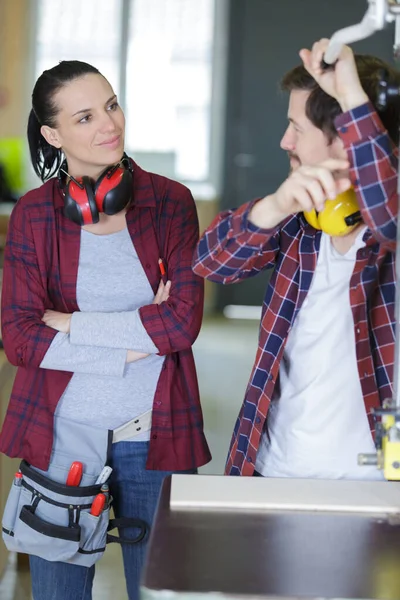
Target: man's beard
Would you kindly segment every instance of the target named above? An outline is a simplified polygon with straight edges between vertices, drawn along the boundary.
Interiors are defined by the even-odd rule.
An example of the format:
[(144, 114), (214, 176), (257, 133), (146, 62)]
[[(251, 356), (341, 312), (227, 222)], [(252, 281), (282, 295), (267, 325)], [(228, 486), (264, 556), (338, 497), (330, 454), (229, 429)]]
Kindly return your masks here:
[(296, 161), (297, 165), (295, 166), (290, 162), (290, 173), (291, 173), (295, 170), (300, 166), (301, 166), (301, 162), (299, 158), (295, 153), (291, 152), (287, 152), (287, 153), (289, 160), (290, 161)]

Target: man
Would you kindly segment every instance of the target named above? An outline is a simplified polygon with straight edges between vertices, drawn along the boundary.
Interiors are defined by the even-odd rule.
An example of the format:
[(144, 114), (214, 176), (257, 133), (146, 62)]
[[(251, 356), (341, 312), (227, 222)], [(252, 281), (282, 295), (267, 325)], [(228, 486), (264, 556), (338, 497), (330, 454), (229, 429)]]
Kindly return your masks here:
[[(396, 188), (397, 174), (398, 106), (389, 107), (378, 116), (375, 108), (379, 70), (384, 66), (399, 86), (400, 76), (381, 61), (372, 57), (354, 57), (350, 48), (344, 46), (334, 69), (322, 70), (321, 62), (329, 42), (323, 39), (299, 53), (304, 65), (295, 68), (284, 77), (282, 88), (290, 92), (288, 116), (289, 124), (280, 144), (290, 158), (291, 173), (278, 190), (260, 199), (219, 215), (201, 238), (194, 259), (194, 271), (199, 275), (223, 284), (238, 282), (265, 269), (274, 268), (263, 305), (258, 351), (251, 377), (233, 435), (226, 470), (231, 475), (259, 475), (275, 477), (372, 479), (383, 477), (376, 467), (357, 466), (357, 454), (374, 451), (372, 409), (392, 396), (394, 352), (395, 248), (398, 203)], [(302, 213), (315, 209), (322, 212), (326, 201), (350, 187), (354, 187), (362, 219), (347, 235), (332, 237), (310, 225)]]

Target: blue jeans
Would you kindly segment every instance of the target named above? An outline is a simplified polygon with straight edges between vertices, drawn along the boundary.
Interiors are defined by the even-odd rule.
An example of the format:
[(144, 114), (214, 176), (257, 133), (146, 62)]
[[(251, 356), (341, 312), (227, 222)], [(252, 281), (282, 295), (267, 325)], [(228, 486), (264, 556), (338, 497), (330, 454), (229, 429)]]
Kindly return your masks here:
[[(146, 470), (145, 466), (149, 446), (149, 442), (118, 442), (112, 446), (112, 458), (110, 466), (114, 469), (110, 480), (110, 492), (114, 499), (114, 512), (116, 518), (126, 517), (139, 518), (151, 525), (154, 515), (162, 482), (170, 472)], [(30, 556), (30, 564), (33, 600), (91, 600), (95, 567), (88, 568), (61, 562), (51, 562), (35, 556)], [(138, 600), (141, 569), (144, 562), (147, 539), (137, 544), (129, 545), (122, 544), (122, 548), (125, 576), (129, 600)], [(122, 534), (127, 537), (137, 537), (137, 530), (124, 529)], [(186, 471), (186, 473), (195, 473), (195, 471)]]

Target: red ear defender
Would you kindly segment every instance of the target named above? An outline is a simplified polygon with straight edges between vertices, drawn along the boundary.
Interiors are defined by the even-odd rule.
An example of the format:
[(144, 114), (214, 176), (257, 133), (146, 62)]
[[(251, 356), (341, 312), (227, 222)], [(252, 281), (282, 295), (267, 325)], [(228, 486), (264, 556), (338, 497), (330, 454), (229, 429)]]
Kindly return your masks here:
[(132, 195), (132, 174), (129, 168), (127, 170), (124, 166), (118, 165), (105, 171), (98, 179), (95, 186), (95, 196), (97, 207), (99, 212), (103, 212), (108, 215), (112, 215), (121, 211), (127, 206), (131, 199)]
[(132, 169), (128, 158), (125, 154), (120, 163), (106, 169), (95, 183), (88, 177), (74, 178), (68, 174), (68, 168), (65, 160), (60, 168), (58, 175), (59, 184), (64, 196), (64, 215), (71, 220), (81, 226), (99, 222), (99, 214), (104, 213), (108, 215), (113, 215), (123, 210), (129, 203), (132, 197)]
[(85, 176), (77, 179), (72, 178), (66, 183), (64, 193), (64, 215), (81, 226), (99, 222), (99, 213), (96, 205), (91, 179)]

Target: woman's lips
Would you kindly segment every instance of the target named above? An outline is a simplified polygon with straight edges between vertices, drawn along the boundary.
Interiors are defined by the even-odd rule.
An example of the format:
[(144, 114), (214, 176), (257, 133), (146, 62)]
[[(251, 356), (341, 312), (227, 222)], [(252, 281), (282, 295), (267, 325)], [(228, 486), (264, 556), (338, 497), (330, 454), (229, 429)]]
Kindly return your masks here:
[(105, 141), (98, 145), (105, 146), (108, 148), (116, 148), (119, 144), (120, 138), (121, 136), (120, 135), (116, 136), (115, 136), (109, 140)]

